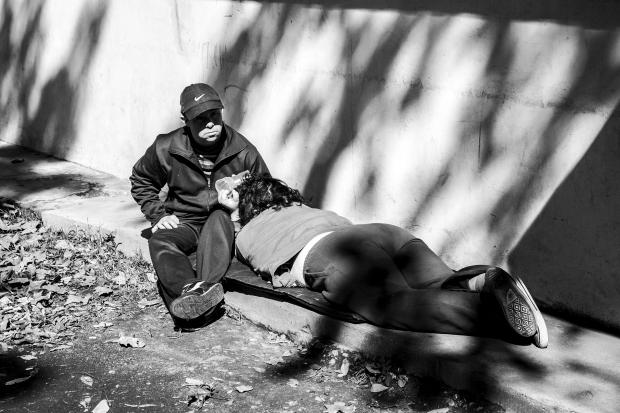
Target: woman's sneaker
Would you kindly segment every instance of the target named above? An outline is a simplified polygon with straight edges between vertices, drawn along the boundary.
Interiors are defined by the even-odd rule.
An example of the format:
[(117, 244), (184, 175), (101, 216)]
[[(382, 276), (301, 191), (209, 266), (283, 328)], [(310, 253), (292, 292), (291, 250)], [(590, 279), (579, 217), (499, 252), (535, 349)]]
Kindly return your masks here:
[(492, 294), (500, 304), (506, 320), (514, 331), (518, 334), (524, 337), (531, 337), (534, 344), (540, 348), (546, 348), (548, 344), (548, 335), (545, 322), (542, 315), (522, 280), (518, 276), (512, 275), (498, 267), (494, 267), (487, 270), (485, 277), (485, 283), (482, 291)]
[(170, 306), (170, 311), (174, 316), (184, 320), (191, 320), (200, 317), (223, 301), (224, 297), (223, 287), (220, 283), (210, 284), (203, 281), (199, 281), (185, 286), (181, 295), (173, 301)]

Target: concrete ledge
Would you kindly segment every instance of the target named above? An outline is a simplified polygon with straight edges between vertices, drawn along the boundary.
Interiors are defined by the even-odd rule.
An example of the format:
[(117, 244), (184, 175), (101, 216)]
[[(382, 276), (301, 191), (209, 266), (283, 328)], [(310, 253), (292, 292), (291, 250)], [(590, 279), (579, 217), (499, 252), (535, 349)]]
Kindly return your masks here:
[(128, 255), (140, 255), (148, 260), (149, 254), (147, 241), (139, 235), (145, 228), (150, 228), (150, 224), (142, 216), (134, 201), (127, 196), (122, 196), (89, 198), (76, 200), (70, 205), (64, 205), (55, 209), (41, 210), (42, 221), (48, 226), (52, 228), (67, 229), (73, 227), (91, 231), (114, 235), (120, 251)]
[[(520, 347), (489, 339), (447, 335), (406, 332), (377, 328), (369, 325), (344, 323), (291, 304), (229, 291), (225, 297), (228, 304), (253, 322), (288, 335), (299, 342), (305, 342), (316, 336), (329, 338), (347, 347), (369, 355), (394, 357), (415, 374), (435, 377), (457, 388), (473, 390), (513, 411), (531, 412), (536, 411), (617, 412), (620, 405), (620, 338), (581, 328), (546, 315), (549, 331), (549, 349), (541, 350), (532, 346)], [(139, 234), (149, 225), (129, 196), (129, 182), (68, 162), (59, 160), (0, 142), (0, 197), (8, 197), (40, 211), (46, 225), (66, 230), (80, 228), (89, 231), (114, 234), (123, 252), (148, 257), (147, 243)]]

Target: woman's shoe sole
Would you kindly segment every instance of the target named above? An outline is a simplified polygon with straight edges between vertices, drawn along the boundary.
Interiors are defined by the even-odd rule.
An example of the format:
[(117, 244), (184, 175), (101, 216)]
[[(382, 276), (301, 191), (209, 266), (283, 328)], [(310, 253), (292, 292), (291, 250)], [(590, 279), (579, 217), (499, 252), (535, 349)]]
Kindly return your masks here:
[(494, 290), (494, 294), (500, 303), (502, 310), (507, 321), (516, 333), (524, 337), (532, 337), (534, 344), (538, 347), (543, 348), (547, 347), (548, 341), (548, 336), (545, 322), (539, 310), (524, 283), (518, 276), (514, 276), (500, 268), (495, 268), (488, 270), (500, 272), (494, 278), (505, 274), (508, 285), (502, 288)]

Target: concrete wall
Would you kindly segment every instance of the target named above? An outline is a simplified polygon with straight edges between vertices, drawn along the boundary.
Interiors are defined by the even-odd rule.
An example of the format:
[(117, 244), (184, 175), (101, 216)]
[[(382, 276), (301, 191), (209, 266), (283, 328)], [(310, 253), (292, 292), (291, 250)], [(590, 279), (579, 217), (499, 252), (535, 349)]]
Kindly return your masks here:
[(0, 13), (0, 138), (123, 177), (157, 134), (179, 126), (178, 96), (184, 85), (200, 80), (214, 84), (224, 95), (226, 120), (256, 143), (275, 175), (300, 188), (313, 203), (343, 213), (358, 222), (381, 221), (402, 225), (425, 240), (455, 268), (476, 263), (498, 263), (522, 275), (542, 302), (620, 328), (620, 195), (616, 187), (620, 177), (620, 117), (617, 106), (620, 95), (620, 3), (612, 1), (544, 0), (538, 2), (477, 0), (453, 1), (316, 1), (250, 2), (181, 0), (51, 1), (4, 1)]

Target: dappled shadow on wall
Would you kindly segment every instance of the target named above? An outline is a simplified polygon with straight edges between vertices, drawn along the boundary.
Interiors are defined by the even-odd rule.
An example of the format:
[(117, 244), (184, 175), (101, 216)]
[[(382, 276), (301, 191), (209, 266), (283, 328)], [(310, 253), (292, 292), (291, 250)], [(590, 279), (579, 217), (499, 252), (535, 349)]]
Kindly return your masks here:
[[(274, 133), (268, 138), (282, 147), (297, 145), (301, 154), (293, 161), (302, 192), (312, 205), (320, 206), (331, 200), (328, 193), (341, 176), (345, 157), (352, 153), (360, 158), (346, 184), (351, 195), (346, 201), (372, 211), (385, 207), (381, 186), (387, 183), (383, 153), (397, 154), (391, 142), (399, 142), (396, 136), (384, 136), (385, 119), (412, 122), (407, 116), (425, 112), (419, 107), (434, 92), (424, 79), (446, 69), (433, 63), (442, 52), (446, 37), (461, 26), (450, 16), (429, 22), (425, 13), (392, 15), (392, 30), (377, 33), (376, 22), (367, 17), (350, 18), (349, 2), (342, 5), (324, 2), (325, 10), (304, 15), (305, 2), (288, 2), (283, 5), (262, 2), (250, 25), (244, 22), (237, 35), (220, 48), (208, 62), (208, 80), (233, 97), (227, 101), (227, 121), (235, 127), (248, 127), (246, 113), (262, 113), (264, 102), (277, 101), (277, 125), (269, 125)], [(475, 62), (480, 74), (472, 78), (472, 84), (484, 85), (478, 90), (463, 91), (475, 95), (465, 100), (456, 94), (445, 115), (459, 123), (452, 127), (455, 136), (438, 135), (432, 138), (452, 152), (443, 154), (443, 163), (433, 172), (436, 182), (416, 191), (403, 222), (410, 222), (412, 227), (430, 211), (445, 209), (445, 200), (454, 199), (454, 181), (463, 180), (463, 172), (470, 172), (467, 184), (480, 191), (481, 182), (493, 182), (498, 163), (523, 157), (521, 170), (511, 175), (511, 182), (500, 182), (502, 195), (479, 206), (488, 209), (477, 218), (467, 215), (454, 230), (465, 235), (483, 227), (497, 239), (495, 261), (501, 261), (521, 230), (519, 226), (529, 212), (530, 200), (544, 183), (540, 171), (550, 167), (558, 147), (563, 141), (562, 128), (569, 126), (576, 114), (608, 101), (615, 89), (602, 79), (615, 80), (616, 72), (609, 62), (616, 38), (610, 33), (593, 34), (576, 31), (569, 43), (575, 54), (565, 64), (575, 63), (573, 73), (565, 79), (566, 100), (548, 101), (535, 97), (527, 101), (516, 91), (531, 90), (538, 78), (519, 72), (521, 52), (515, 44), (515, 34), (519, 29), (510, 25), (527, 15), (509, 8), (500, 15), (490, 12), (463, 45), (467, 48), (487, 48), (486, 57)], [(288, 68), (280, 59), (284, 58), (293, 38), (303, 38), (336, 29), (334, 60), (325, 63), (326, 73), (319, 68), (295, 85), (294, 99), (266, 94), (255, 108), (245, 108), (246, 98), (250, 91), (266, 86), (275, 74)], [(528, 146), (507, 142), (497, 128), (506, 125), (510, 105), (526, 107), (519, 132), (530, 142)], [(404, 79), (396, 98), (385, 92), (394, 82), (392, 71), (414, 40), (419, 53), (409, 59), (410, 72), (403, 72)], [(558, 30), (536, 40), (542, 54), (552, 50), (562, 32)], [(440, 253), (467, 243), (466, 239), (452, 237), (439, 247)], [(404, 176), (426, 169), (410, 161), (402, 166)], [(333, 89), (321, 90), (316, 79), (329, 82), (338, 77)], [(305, 135), (305, 141), (289, 145), (289, 139)], [(558, 22), (570, 22), (559, 10)], [(460, 77), (460, 67), (454, 67), (452, 77)], [(553, 116), (540, 116), (539, 111), (555, 112)], [(428, 4), (428, 11), (445, 12)], [(422, 140), (423, 136), (410, 136), (409, 141)], [(284, 157), (292, 153), (278, 150), (277, 154)], [(251, 140), (255, 128), (246, 130)], [(394, 190), (387, 195), (397, 197), (398, 191)], [(463, 11), (473, 4), (464, 2)], [(409, 10), (404, 3), (399, 3), (403, 10)], [(358, 55), (366, 56), (361, 65)], [(540, 130), (540, 138), (532, 138)], [(377, 140), (385, 145), (377, 148)], [(317, 97), (318, 91), (327, 92)]]
[[(374, 44), (364, 42), (364, 36), (372, 30), (373, 20), (367, 16), (361, 24), (355, 23), (348, 10), (329, 10), (327, 3), (325, 11), (304, 11), (302, 3), (279, 5), (263, 3), (252, 22), (241, 29), (238, 35), (218, 51), (215, 58), (207, 62), (213, 75), (207, 80), (235, 98), (227, 100), (227, 121), (235, 127), (242, 126), (247, 119), (246, 112), (261, 113), (265, 107), (245, 108), (244, 95), (254, 89), (275, 72), (286, 69), (288, 63), (278, 60), (283, 51), (291, 46), (291, 39), (304, 38), (335, 30), (340, 30), (334, 49), (335, 56), (316, 69), (316, 75), (306, 76), (296, 85), (295, 98), (266, 95), (265, 101), (278, 100), (276, 118), (282, 118), (281, 129), (272, 138), (284, 147), (291, 137), (303, 129), (312, 148), (305, 147), (307, 156), (301, 161), (299, 168), (308, 177), (300, 188), (313, 205), (321, 205), (334, 168), (342, 154), (358, 139), (360, 124), (369, 116), (367, 112), (381, 95), (393, 65), (408, 37), (417, 26), (418, 19), (407, 16), (395, 16), (392, 30)], [(364, 168), (368, 176), (360, 191), (367, 192), (373, 189), (376, 162), (370, 147)], [(420, 83), (413, 81), (404, 87), (412, 89), (403, 105), (414, 104)], [(317, 97), (316, 93), (325, 87), (317, 85), (317, 78), (334, 87), (328, 94)], [(368, 53), (367, 63), (355, 65), (353, 57), (354, 53)], [(427, 51), (431, 51), (432, 38), (442, 30), (438, 27), (430, 30)], [(373, 111), (372, 118), (381, 119), (385, 114), (385, 109)], [(325, 126), (326, 107), (333, 108), (329, 123)], [(402, 109), (401, 102), (395, 102), (397, 110)], [(331, 83), (337, 78), (338, 87)]]
[(511, 269), (525, 277), (533, 293), (547, 310), (575, 321), (580, 321), (587, 326), (600, 328), (620, 334), (620, 255), (617, 250), (620, 243), (620, 193), (617, 188), (620, 177), (620, 111), (616, 110), (601, 131), (598, 137), (580, 161), (557, 189), (510, 255), (509, 260)]
[[(4, 1), (3, 6), (1, 26), (2, 40), (0, 53), (3, 58), (0, 64), (0, 81), (10, 83), (12, 87), (3, 89), (0, 123), (4, 126), (10, 125), (10, 130), (21, 134), (17, 138), (17, 143), (62, 157), (70, 151), (76, 137), (76, 122), (79, 117), (80, 108), (79, 103), (81, 88), (85, 87), (85, 81), (98, 46), (107, 8), (107, 2), (84, 3), (69, 46), (66, 61), (52, 74), (42, 73), (42, 62), (45, 51), (46, 34), (42, 20), (46, 2), (16, 2), (13, 6)], [(49, 76), (40, 87), (36, 85), (43, 76)]]

